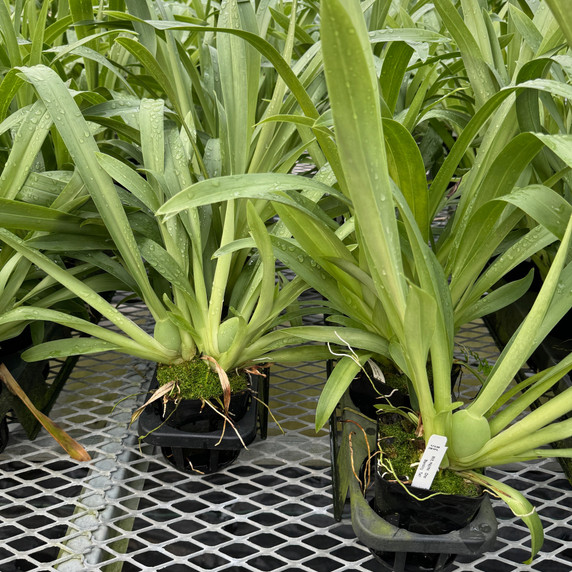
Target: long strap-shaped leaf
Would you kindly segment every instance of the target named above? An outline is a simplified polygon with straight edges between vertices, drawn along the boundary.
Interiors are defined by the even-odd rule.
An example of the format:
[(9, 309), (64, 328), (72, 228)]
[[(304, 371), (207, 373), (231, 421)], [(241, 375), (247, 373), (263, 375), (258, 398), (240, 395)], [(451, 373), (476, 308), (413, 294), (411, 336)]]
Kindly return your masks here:
[(325, 73), (329, 92), (339, 154), (350, 197), (360, 226), (358, 230), (364, 245), (373, 280), (394, 329), (399, 333), (405, 314), (406, 288), (402, 265), (398, 232), (387, 162), (381, 117), (380, 101), (372, 53), (360, 5), (357, 1), (324, 0), (321, 5), (322, 43)]
[[(448, 155), (430, 187), (430, 213), (435, 214), (441, 204), (449, 184), (462, 158), (472, 141), (484, 125), (512, 94), (521, 92), (528, 89), (541, 91), (567, 98), (572, 97), (572, 87), (561, 82), (539, 79), (524, 82), (501, 90), (489, 99), (477, 112), (463, 131)], [(536, 137), (541, 137), (538, 133)]]
[(59, 210), (33, 204), (0, 198), (0, 224), (2, 228), (40, 231), (47, 232), (53, 231), (61, 233), (74, 233), (100, 237), (105, 236), (105, 231), (92, 225), (81, 227), (85, 220), (78, 216), (65, 213)]
[(112, 305), (90, 288), (82, 281), (76, 278), (35, 249), (29, 247), (19, 238), (5, 229), (0, 229), (0, 239), (11, 247), (25, 255), (31, 261), (77, 295), (111, 321), (120, 329), (141, 346), (146, 347), (160, 353), (165, 353), (165, 348), (157, 342), (136, 324), (122, 314)]
[(570, 5), (568, 0), (545, 0), (565, 35), (569, 46), (572, 48), (572, 14), (570, 10)]
[(428, 194), (424, 164), (420, 150), (412, 135), (399, 122), (392, 120), (384, 120), (383, 126), (386, 143), (391, 177), (406, 198), (425, 241), (429, 242), (430, 226), (431, 220), (429, 216)]
[[(200, 32), (216, 32), (217, 34), (226, 33), (237, 36), (245, 40), (257, 49), (261, 55), (270, 61), (293, 94), (305, 115), (315, 119), (319, 119), (319, 114), (314, 103), (298, 77), (289, 64), (271, 44), (256, 34), (245, 30), (189, 24), (182, 22), (168, 22), (157, 20), (150, 20), (145, 23), (159, 30), (188, 30)], [(343, 187), (343, 175), (339, 168), (337, 153), (332, 141), (322, 133), (316, 130), (315, 135), (335, 172), (339, 183)], [(120, 38), (116, 41), (134, 53), (139, 51), (134, 41), (127, 39)], [(143, 21), (124, 13), (110, 13), (109, 14), (120, 19), (127, 19), (135, 21)], [(161, 70), (155, 70), (158, 74)]]
[[(82, 39), (91, 34), (91, 27), (78, 24), (81, 22), (93, 20), (94, 12), (92, 0), (69, 0), (70, 10), (75, 26), (74, 26), (78, 39)], [(98, 71), (97, 62), (86, 60), (84, 64), (89, 88), (91, 90), (96, 89), (98, 81)], [(97, 51), (97, 43), (91, 42), (88, 46)]]
[(332, 194), (347, 204), (349, 202), (341, 194), (334, 189), (317, 180), (295, 175), (271, 173), (256, 173), (247, 175), (234, 175), (201, 181), (183, 190), (170, 199), (157, 210), (157, 215), (169, 217), (187, 209), (225, 201), (231, 199), (248, 198), (252, 199), (261, 198), (276, 201), (284, 199), (284, 202), (291, 203), (285, 196), (273, 194), (280, 191), (303, 190), (318, 193), (320, 197), (325, 194)]
[[(451, 0), (435, 0), (434, 4), (449, 31), (458, 45), (462, 55), (466, 70), (476, 97), (478, 108), (488, 100), (496, 91), (490, 70), (476, 40), (455, 7)], [(479, 4), (474, 0), (463, 2), (464, 5), (472, 5)]]
[(518, 332), (501, 355), (489, 377), (486, 385), (477, 397), (468, 407), (473, 415), (484, 415), (493, 405), (503, 392), (526, 359), (538, 344), (537, 334), (539, 324), (543, 321), (554, 294), (559, 286), (560, 275), (568, 255), (572, 231), (572, 218), (571, 216), (565, 234), (553, 263), (535, 303), (527, 316)]
[(68, 89), (53, 70), (41, 65), (30, 68), (20, 68), (27, 80), (33, 84), (51, 116), (95, 204), (127, 267), (137, 282), (149, 308), (156, 319), (165, 318), (165, 310), (150, 284), (129, 222), (111, 179), (101, 168), (97, 159), (98, 147), (90, 132), (87, 124)]
[(14, 200), (24, 183), (34, 163), (52, 124), (52, 120), (43, 103), (35, 102), (26, 113), (15, 138), (8, 158), (5, 163), (0, 180), (0, 197)]
[[(235, 35), (222, 33), (217, 35), (218, 60), (221, 88), (227, 126), (227, 130), (228, 174), (246, 173), (254, 127), (259, 77), (260, 55), (254, 48)], [(222, 4), (219, 22), (220, 27), (243, 29), (255, 33), (256, 21), (252, 3), (240, 3), (235, 0), (228, 0)]]
[(89, 461), (91, 458), (85, 449), (73, 439), (62, 429), (36, 408), (11, 374), (4, 364), (0, 364), (0, 378), (12, 393), (19, 397), (34, 416), (74, 460), (83, 461)]
[(488, 489), (496, 496), (502, 499), (516, 516), (522, 519), (529, 529), (531, 534), (531, 557), (524, 563), (529, 564), (540, 549), (543, 543), (544, 537), (541, 521), (535, 509), (532, 505), (520, 492), (506, 484), (486, 476), (471, 471), (462, 474), (474, 482), (480, 484)]
[[(258, 172), (265, 170), (271, 170), (270, 165), (264, 170), (263, 159), (269, 148), (276, 129), (275, 125), (266, 123), (261, 126), (257, 137), (256, 146), (253, 153), (249, 168), (249, 172)], [(274, 87), (272, 97), (264, 113), (263, 119), (271, 117), (280, 112), (286, 91), (286, 86), (282, 79), (278, 79)], [(292, 53), (294, 46), (294, 39), (295, 33), (298, 28), (296, 24), (297, 0), (292, 1), (290, 21), (286, 28), (288, 32), (286, 38), (283, 53), (284, 61), (291, 62)], [(284, 16), (286, 20), (288, 23), (288, 18)]]

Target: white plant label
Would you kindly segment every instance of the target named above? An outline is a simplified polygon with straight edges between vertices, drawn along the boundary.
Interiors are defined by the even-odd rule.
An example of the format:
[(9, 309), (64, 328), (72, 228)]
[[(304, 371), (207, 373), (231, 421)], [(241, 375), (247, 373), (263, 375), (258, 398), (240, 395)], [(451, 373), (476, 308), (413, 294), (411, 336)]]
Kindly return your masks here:
[(429, 490), (441, 463), (447, 449), (447, 437), (433, 434), (430, 438), (422, 457), (412, 482), (411, 486), (422, 489)]
[(372, 371), (373, 377), (382, 383), (385, 383), (385, 378), (383, 372), (379, 366), (372, 360), (369, 360), (368, 363), (370, 366)]

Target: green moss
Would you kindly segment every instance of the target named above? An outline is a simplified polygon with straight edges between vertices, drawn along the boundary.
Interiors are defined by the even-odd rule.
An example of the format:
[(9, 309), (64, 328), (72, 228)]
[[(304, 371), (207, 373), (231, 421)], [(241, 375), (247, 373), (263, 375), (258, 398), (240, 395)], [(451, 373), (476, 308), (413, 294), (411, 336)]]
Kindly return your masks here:
[(432, 488), (434, 490), (448, 494), (454, 494), (468, 496), (478, 496), (481, 492), (480, 488), (475, 484), (465, 479), (455, 471), (445, 469), (438, 472), (434, 480)]
[[(408, 379), (406, 375), (397, 371), (395, 368), (389, 365), (380, 366), (384, 377), (384, 384), (405, 394), (408, 394)], [(364, 372), (362, 375), (371, 380), (375, 380), (376, 377), (369, 362), (364, 367)]]
[[(420, 462), (425, 446), (424, 440), (415, 436), (413, 427), (407, 420), (403, 419), (396, 422), (385, 424), (380, 424), (382, 435), (379, 442), (383, 457), (390, 460), (396, 475), (402, 480), (412, 480), (416, 470), (416, 464)], [(468, 496), (477, 496), (481, 493), (479, 487), (465, 479), (454, 471), (446, 469), (438, 472), (431, 487), (431, 491)]]
[(393, 388), (397, 389), (403, 393), (408, 395), (408, 379), (406, 375), (402, 373), (391, 373), (385, 375), (385, 380), (386, 384)]
[[(181, 397), (185, 399), (201, 399), (208, 400), (215, 399), (222, 396), (222, 390), (220, 380), (218, 374), (214, 371), (206, 360), (200, 359), (193, 359), (193, 360), (173, 365), (160, 365), (157, 371), (157, 378), (160, 386), (164, 385), (174, 380), (179, 388)], [(232, 393), (237, 392), (246, 388), (248, 383), (247, 376), (243, 373), (233, 372), (228, 375)]]

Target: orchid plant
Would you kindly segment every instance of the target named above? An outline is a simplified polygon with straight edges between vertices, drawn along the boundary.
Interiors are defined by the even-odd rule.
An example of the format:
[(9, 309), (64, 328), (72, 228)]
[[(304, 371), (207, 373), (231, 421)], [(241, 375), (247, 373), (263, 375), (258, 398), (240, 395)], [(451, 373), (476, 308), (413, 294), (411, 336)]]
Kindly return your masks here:
[[(473, 471), (482, 467), (555, 455), (571, 456), (572, 450), (547, 450), (540, 447), (572, 434), (572, 422), (558, 419), (570, 410), (569, 389), (521, 418), (527, 407), (572, 368), (572, 357), (509, 390), (516, 374), (552, 326), (571, 307), (572, 267), (569, 262), (572, 227), (572, 209), (559, 195), (541, 185), (512, 190), (509, 181), (496, 174), (494, 160), (480, 183), (463, 195), (460, 215), (446, 237), (454, 250), (448, 252), (448, 263), (443, 265), (428, 244), (424, 220), (418, 218), (417, 197), (426, 193), (419, 187), (414, 195), (408, 195), (390, 179), (381, 109), (371, 51), (359, 3), (323, 0), (321, 13), (323, 54), (337, 144), (347, 186), (347, 196), (351, 199), (360, 258), (352, 264), (338, 255), (326, 254), (323, 259), (361, 280), (363, 292), (375, 298), (388, 323), (388, 356), (409, 376), (418, 401), (425, 441), (435, 434), (447, 436), (449, 448), (442, 466), (455, 470), (496, 492), (528, 525), (532, 534), (532, 557), (543, 543), (540, 520), (529, 503), (516, 490)], [(463, 301), (480, 302), (466, 285), (481, 283), (520, 256), (532, 235), (506, 250), (483, 276), (482, 253), (493, 254), (485, 233), (513, 226), (523, 212), (536, 213), (539, 224), (528, 232), (557, 237), (561, 243), (542, 289), (529, 315), (495, 364), (478, 395), (468, 403), (452, 402), (450, 382), (455, 326), (471, 314), (458, 312)], [(518, 137), (547, 145), (564, 160), (570, 143), (560, 137), (528, 133)], [(439, 204), (439, 194), (432, 196), (447, 173), (446, 163), (429, 190), (430, 203)], [(542, 199), (555, 207), (556, 219), (538, 214)], [(522, 88), (510, 87), (499, 92), (505, 97)], [(433, 372), (433, 389), (429, 384), (427, 369), (428, 360)], [(491, 103), (483, 101), (476, 115), (484, 114)], [(492, 130), (489, 142), (504, 136)], [(476, 168), (466, 179), (479, 177)], [(522, 171), (516, 166), (512, 178)], [(467, 126), (460, 137), (470, 134)], [(489, 221), (479, 225), (479, 218)], [(472, 210), (473, 217), (463, 215)], [(400, 216), (394, 217), (396, 207)]]
[[(356, 373), (370, 357), (393, 362), (410, 380), (419, 407), (420, 421), (426, 443), (433, 434), (445, 436), (449, 447), (441, 467), (457, 471), (501, 497), (530, 526), (533, 557), (542, 545), (541, 523), (532, 506), (517, 490), (474, 471), (482, 467), (551, 456), (572, 456), (572, 450), (545, 450), (544, 444), (572, 435), (572, 422), (558, 419), (571, 409), (568, 390), (527, 415), (525, 410), (572, 368), (572, 357), (514, 386), (514, 378), (536, 346), (572, 304), (572, 267), (569, 263), (572, 226), (572, 209), (565, 199), (546, 185), (527, 184), (527, 167), (531, 158), (545, 146), (570, 166), (570, 140), (557, 134), (503, 132), (503, 120), (514, 104), (517, 94), (542, 91), (572, 95), (568, 86), (530, 78), (481, 99), (428, 189), (422, 158), (407, 125), (388, 117), (382, 106), (370, 38), (359, 1), (322, 0), (321, 27), (322, 52), (333, 123), (320, 122), (319, 129), (335, 139), (337, 164), (331, 164), (335, 186), (328, 189), (310, 188), (308, 181), (299, 182), (301, 193), (271, 186), (275, 209), (294, 239), (274, 231), (269, 234), (277, 256), (326, 298), (340, 327), (324, 327), (319, 339), (350, 345), (353, 354), (341, 359), (327, 383), (318, 404), (316, 425), (319, 429), (329, 417)], [(491, 293), (491, 288), (506, 272), (541, 248), (559, 241), (558, 251), (534, 308), (484, 380), (482, 391), (468, 403), (452, 400), (450, 374), (454, 359), (454, 335), (459, 326), (510, 302), (527, 290), (531, 276)], [(472, 167), (459, 185), (460, 205), (438, 242), (431, 235), (431, 221), (446, 202), (450, 181), (471, 144), (479, 133), (483, 137)], [(184, 189), (161, 207), (158, 214), (168, 216), (212, 201), (212, 180)], [(219, 189), (241, 188), (240, 197), (253, 196), (247, 176), (215, 181)], [(322, 208), (334, 200), (346, 206), (343, 224), (335, 226)], [(524, 232), (518, 225), (525, 215), (536, 223)], [(361, 329), (361, 347), (354, 334)]]

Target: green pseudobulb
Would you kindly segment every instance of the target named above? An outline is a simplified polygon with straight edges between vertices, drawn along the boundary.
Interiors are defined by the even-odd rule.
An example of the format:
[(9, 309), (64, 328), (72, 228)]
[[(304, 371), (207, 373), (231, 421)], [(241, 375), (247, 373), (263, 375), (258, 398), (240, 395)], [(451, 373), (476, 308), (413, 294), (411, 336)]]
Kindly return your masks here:
[(491, 436), (490, 428), (487, 419), (481, 416), (476, 416), (467, 410), (461, 410), (454, 413), (452, 417), (452, 425), (451, 438), (449, 443), (449, 447), (454, 456), (460, 459), (475, 454), (490, 440)]
[(157, 320), (154, 330), (154, 338), (168, 349), (175, 351), (180, 351), (181, 345), (181, 341), (179, 329), (177, 327), (170, 319), (163, 319), (161, 320)]

